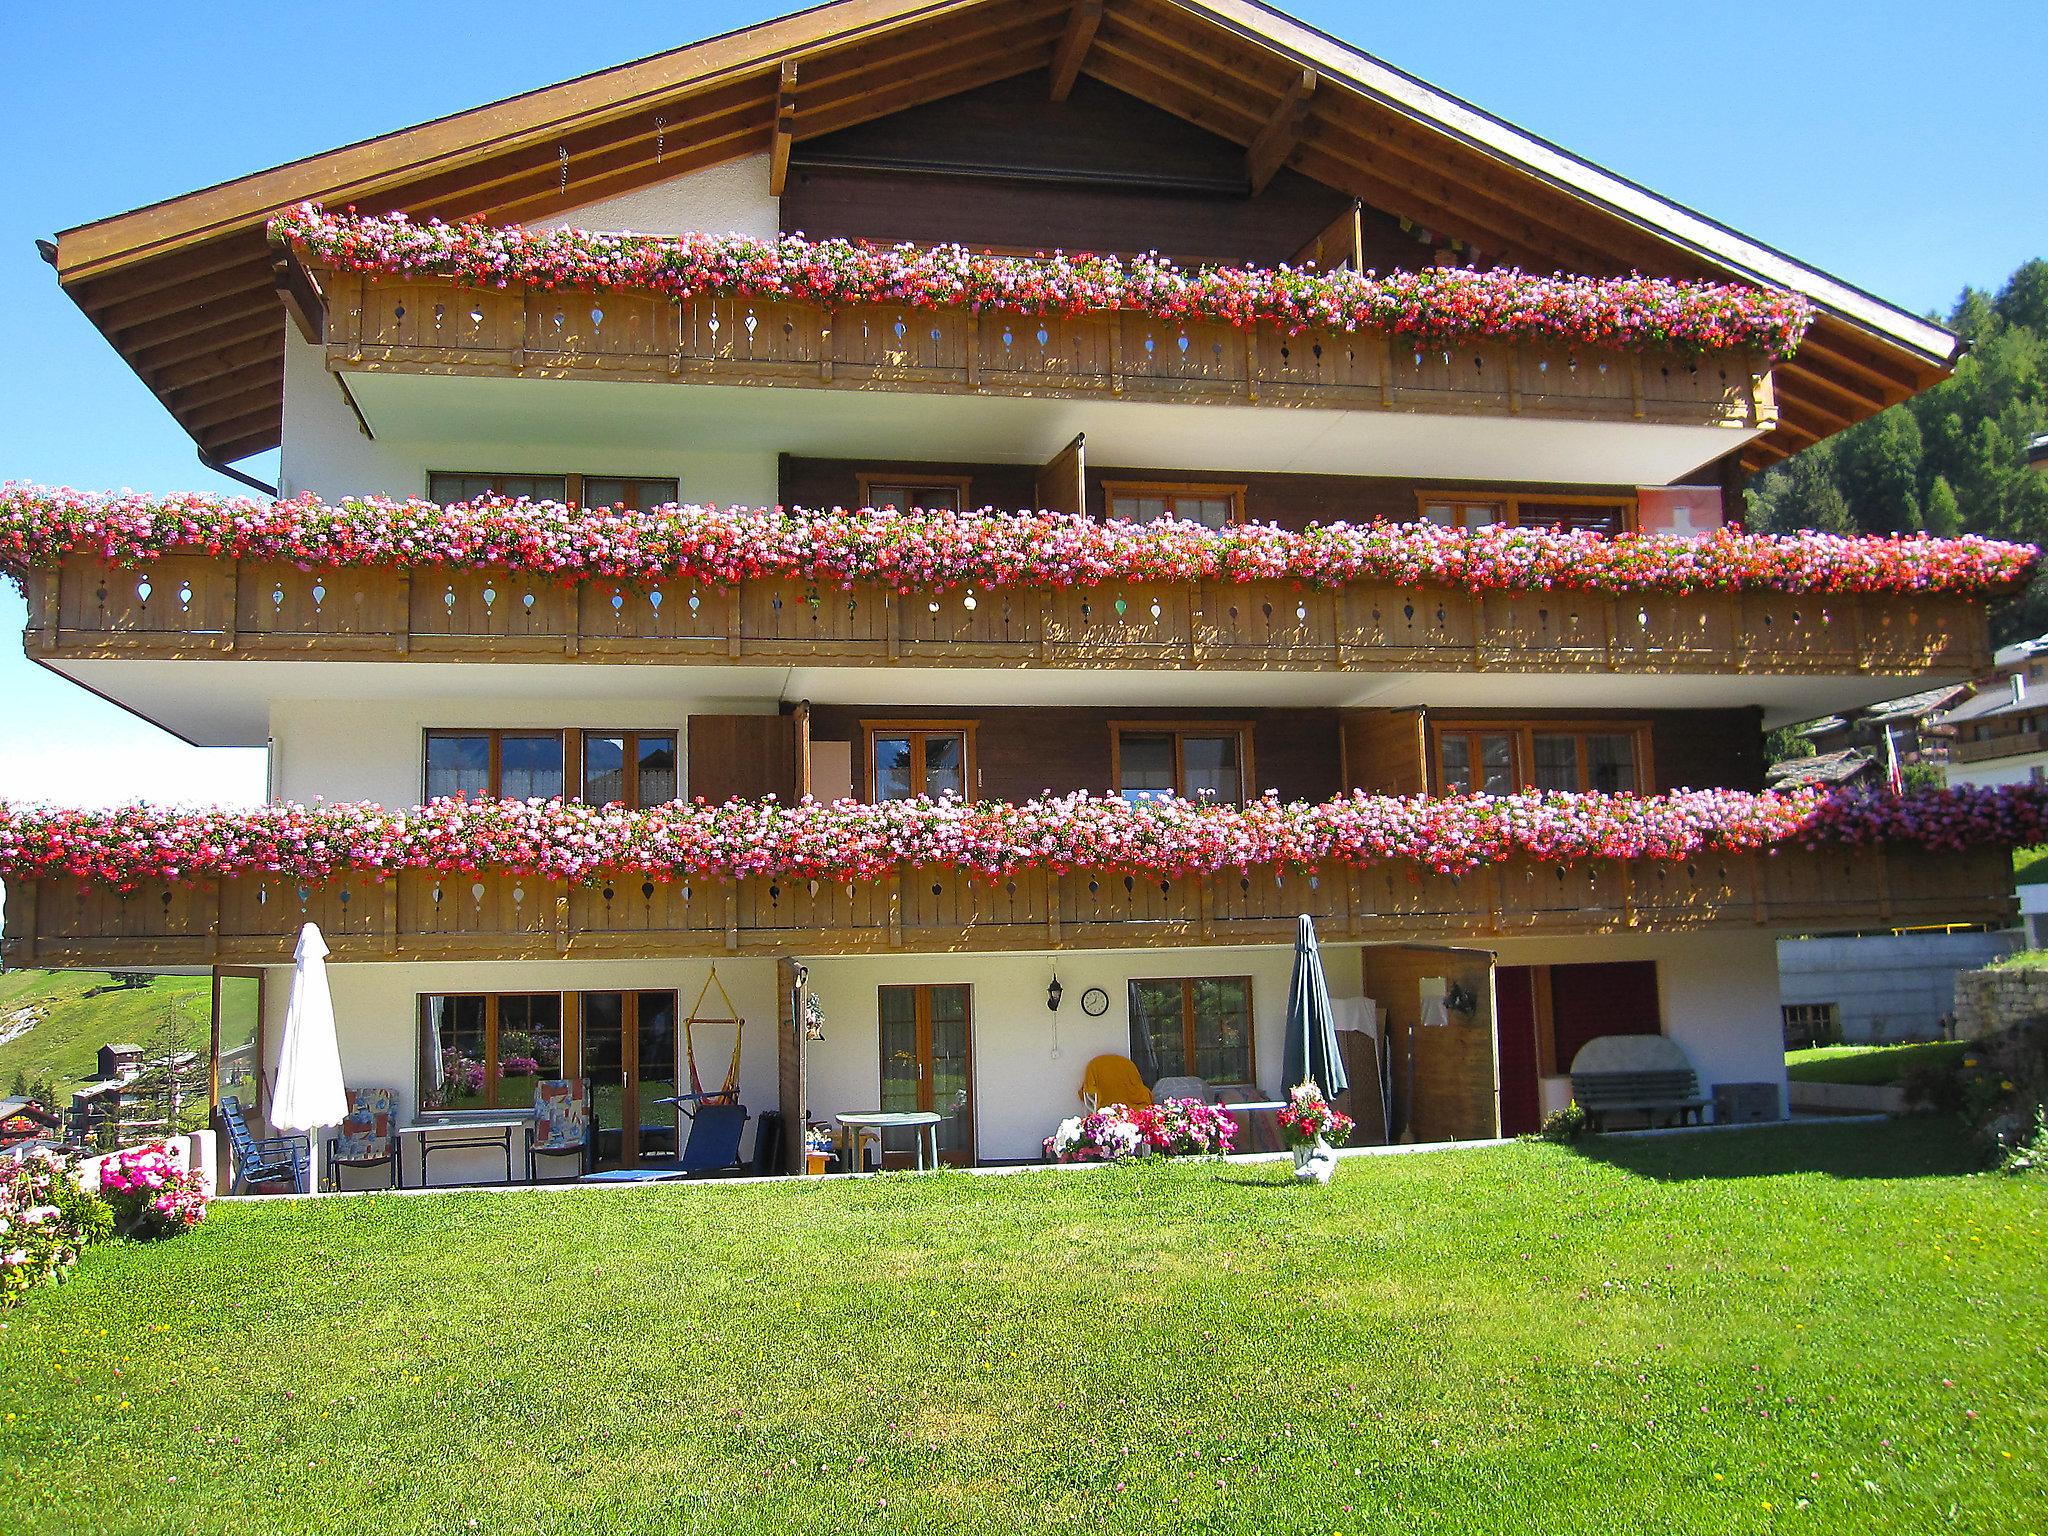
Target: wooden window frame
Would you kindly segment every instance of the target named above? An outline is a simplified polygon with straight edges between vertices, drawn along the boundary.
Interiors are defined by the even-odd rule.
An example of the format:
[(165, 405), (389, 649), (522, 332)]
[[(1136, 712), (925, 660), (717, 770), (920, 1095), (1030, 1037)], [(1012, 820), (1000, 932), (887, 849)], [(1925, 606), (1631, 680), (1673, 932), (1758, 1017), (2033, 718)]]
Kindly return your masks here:
[(1244, 522), (1244, 503), (1248, 486), (1242, 483), (1219, 483), (1115, 480), (1105, 479), (1101, 486), (1104, 519), (1115, 518), (1115, 501), (1120, 496), (1147, 496), (1164, 498), (1171, 503), (1179, 498), (1208, 500), (1228, 499), (1231, 504), (1225, 526), (1234, 526)]
[(1128, 978), (1126, 985), (1127, 1010), (1129, 1006), (1133, 989), (1139, 986), (1158, 986), (1179, 985), (1181, 989), (1181, 1020), (1183, 1036), (1183, 1072), (1178, 1074), (1162, 1073), (1162, 1076), (1195, 1075), (1196, 1052), (1194, 986), (1207, 982), (1241, 982), (1244, 988), (1245, 1004), (1245, 1042), (1247, 1081), (1255, 1081), (1257, 1074), (1257, 1037), (1255, 984), (1251, 974), (1224, 974), (1185, 976), (1142, 976)]
[[(580, 994), (546, 989), (524, 990), (511, 988), (500, 991), (458, 990), (421, 993), (417, 995), (414, 1062), (415, 1082), (414, 1104), (418, 1113), (440, 1116), (502, 1115), (509, 1109), (532, 1106), (506, 1106), (501, 1100), (499, 1003), (503, 997), (557, 997), (562, 1044), (561, 1063), (566, 1070), (573, 1062), (580, 1076)], [(437, 999), (450, 1000), (479, 999), (485, 1003), (485, 1082), (493, 1103), (458, 1109), (425, 1107), (428, 1094), (423, 1074), (429, 1003)]]
[(913, 789), (913, 796), (924, 793), (926, 774), (924, 736), (958, 736), (962, 738), (963, 799), (971, 803), (979, 798), (979, 768), (976, 740), (977, 721), (934, 719), (862, 719), (862, 749), (859, 788), (866, 803), (879, 804), (876, 792), (875, 742), (877, 737), (902, 735), (912, 738), (913, 775), (919, 787)]
[(1113, 720), (1108, 723), (1111, 733), (1111, 760), (1110, 793), (1121, 799), (1124, 794), (1121, 771), (1124, 734), (1172, 735), (1174, 742), (1174, 795), (1184, 798), (1186, 780), (1183, 739), (1189, 736), (1216, 736), (1235, 735), (1238, 739), (1240, 786), (1236, 805), (1248, 804), (1254, 797), (1253, 720)]
[(674, 742), (678, 794), (683, 788), (683, 731), (678, 727), (481, 727), (447, 726), (423, 728), (421, 751), (421, 800), (428, 798), (428, 748), (435, 737), (485, 736), (489, 742), (488, 772), (491, 798), (502, 798), (502, 746), (505, 736), (559, 736), (563, 746), (563, 799), (580, 803), (584, 795), (587, 739), (594, 736), (617, 736), (627, 741), (626, 783), (628, 808), (644, 808), (639, 798), (637, 742), (646, 737), (668, 737)]
[[(874, 504), (872, 488), (876, 485), (901, 486), (910, 489), (947, 489), (955, 492), (959, 511), (964, 513), (974, 509), (971, 493), (972, 476), (907, 471), (898, 473), (885, 470), (858, 470), (856, 474), (860, 508), (872, 508)], [(900, 506), (898, 512), (909, 513), (913, 508)]]
[(673, 474), (652, 475), (621, 472), (590, 473), (549, 470), (468, 470), (428, 469), (425, 482), (428, 496), (432, 499), (434, 478), (439, 475), (499, 481), (516, 476), (522, 478), (560, 478), (564, 481), (566, 501), (579, 507), (584, 505), (585, 485), (588, 480), (607, 479), (668, 483), (675, 487), (674, 500), (681, 501), (681, 477)]
[(1445, 735), (1507, 735), (1511, 741), (1510, 773), (1517, 789), (1531, 789), (1534, 763), (1533, 738), (1539, 734), (1571, 735), (1580, 738), (1577, 753), (1580, 785), (1587, 781), (1584, 737), (1591, 735), (1631, 735), (1634, 739), (1636, 778), (1634, 793), (1648, 793), (1655, 782), (1652, 721), (1639, 718), (1608, 720), (1578, 718), (1556, 719), (1481, 719), (1450, 717), (1428, 721), (1428, 765), (1430, 794), (1447, 793), (1441, 741)]
[(1506, 526), (1548, 526), (1540, 515), (1533, 518), (1525, 517), (1521, 508), (1554, 505), (1613, 507), (1620, 512), (1620, 532), (1634, 532), (1639, 528), (1638, 498), (1634, 495), (1451, 491), (1419, 489), (1415, 491), (1418, 522), (1427, 522), (1426, 509), (1430, 504), (1448, 504), (1460, 509), (1461, 520), (1457, 526), (1468, 526), (1462, 519), (1462, 508), (1483, 504), (1499, 507), (1501, 515), (1497, 522)]

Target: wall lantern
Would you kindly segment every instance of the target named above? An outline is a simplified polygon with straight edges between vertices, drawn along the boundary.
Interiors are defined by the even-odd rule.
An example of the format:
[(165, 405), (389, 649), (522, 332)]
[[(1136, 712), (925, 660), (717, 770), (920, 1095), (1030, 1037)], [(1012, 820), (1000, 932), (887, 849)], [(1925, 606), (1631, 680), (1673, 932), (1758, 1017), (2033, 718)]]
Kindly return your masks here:
[(1046, 997), (1048, 1010), (1056, 1013), (1060, 1007), (1064, 989), (1055, 974), (1048, 986)]

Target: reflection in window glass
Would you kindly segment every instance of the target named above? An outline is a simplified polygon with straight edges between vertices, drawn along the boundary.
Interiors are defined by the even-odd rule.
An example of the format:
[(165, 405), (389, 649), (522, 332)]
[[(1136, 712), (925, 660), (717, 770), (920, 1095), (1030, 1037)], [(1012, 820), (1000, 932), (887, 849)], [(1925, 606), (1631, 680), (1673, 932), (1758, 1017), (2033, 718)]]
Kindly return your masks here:
[(1182, 985), (1177, 981), (1132, 981), (1129, 986), (1133, 1053), (1139, 1061), (1151, 1067), (1153, 1078), (1188, 1075), (1187, 1058), (1182, 1012)]
[(429, 996), (424, 1005), (421, 1079), (422, 1101), (426, 1108), (451, 1110), (489, 1107), (491, 1099), (488, 1077), (487, 998), (466, 996), (451, 997)]
[(490, 740), (487, 733), (461, 734), (436, 733), (428, 737), (426, 748), (426, 792), (429, 799), (458, 796), (483, 798), (492, 795), (490, 775)]
[(1175, 793), (1174, 737), (1168, 733), (1126, 733), (1121, 734), (1119, 745), (1119, 792), (1127, 802), (1170, 797)]
[(1186, 781), (1182, 791), (1186, 798), (1237, 803), (1241, 798), (1237, 734), (1217, 736), (1183, 735), (1180, 740), (1183, 773)]
[(956, 735), (927, 735), (924, 739), (924, 792), (933, 798), (950, 793), (957, 796), (964, 793), (965, 785), (964, 739)]
[(622, 507), (629, 510), (645, 510), (677, 501), (679, 494), (678, 482), (671, 478), (586, 477), (584, 481), (583, 500), (585, 506), (596, 508)]
[(608, 736), (586, 733), (583, 739), (583, 800), (595, 805), (607, 805), (626, 802), (627, 797), (625, 766), (626, 739), (622, 736)]
[(1200, 978), (1189, 982), (1195, 1075), (1211, 1083), (1240, 1082), (1251, 1080), (1250, 1052), (1249, 983), (1247, 978)]
[(1618, 793), (1636, 791), (1640, 785), (1635, 757), (1635, 737), (1629, 733), (1604, 733), (1586, 735), (1587, 790)]
[(1578, 754), (1578, 739), (1576, 735), (1556, 733), (1537, 733), (1533, 738), (1532, 754), (1534, 787), (1540, 790), (1574, 792), (1581, 788)]
[(1505, 733), (1460, 733), (1445, 733), (1440, 740), (1440, 762), (1444, 792), (1467, 793), (1481, 792), (1492, 795), (1510, 794), (1515, 789), (1513, 739)]
[(874, 738), (872, 798), (876, 802), (911, 798), (915, 792), (913, 788), (913, 753), (911, 737), (905, 736), (878, 736)]
[(507, 799), (550, 798), (561, 796), (565, 788), (562, 739), (559, 733), (535, 734), (507, 734), (500, 739), (500, 796)]
[(429, 495), (432, 500), (443, 503), (474, 500), (493, 496), (537, 500), (565, 501), (567, 496), (567, 478), (560, 475), (502, 475), (471, 473), (437, 473), (429, 476)]
[(900, 511), (916, 510), (962, 511), (959, 486), (951, 485), (871, 482), (869, 488), (869, 504), (876, 508), (893, 508)]
[(677, 764), (678, 760), (676, 740), (672, 734), (643, 734), (638, 737), (638, 804), (643, 807), (668, 803), (676, 799), (678, 792)]

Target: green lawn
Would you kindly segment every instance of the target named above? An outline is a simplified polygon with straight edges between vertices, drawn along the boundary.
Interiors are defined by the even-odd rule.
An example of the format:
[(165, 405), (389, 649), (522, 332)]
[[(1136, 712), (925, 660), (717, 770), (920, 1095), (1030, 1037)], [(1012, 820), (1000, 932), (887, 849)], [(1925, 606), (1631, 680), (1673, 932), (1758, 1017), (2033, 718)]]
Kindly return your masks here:
[(35, 1295), (0, 1330), (0, 1521), (11, 1532), (841, 1532), (1481, 1532), (2042, 1531), (2048, 1459), (2048, 1182), (1975, 1176), (1960, 1131), (1927, 1119), (1494, 1149), (1345, 1164), (1329, 1191), (1295, 1188), (1283, 1167), (1199, 1165), (977, 1178), (959, 1173), (806, 1184), (399, 1197), (229, 1205), (170, 1245), (94, 1250), (74, 1284)]
[(2048, 845), (2041, 845), (2017, 850), (2013, 854), (2016, 883), (2027, 884), (2048, 882)]
[(1966, 1042), (1941, 1041), (1890, 1045), (1834, 1045), (1786, 1052), (1787, 1076), (1795, 1081), (1861, 1085), (1890, 1085), (1898, 1083), (1906, 1073), (1918, 1067), (1958, 1064), (1970, 1049)]
[[(166, 1011), (175, 1012), (186, 1048), (205, 1051), (209, 1039), (210, 980), (202, 976), (161, 976), (142, 989), (112, 989), (112, 978), (101, 972), (20, 970), (0, 974), (0, 1097), (6, 1094), (18, 1069), (29, 1079), (48, 1078), (65, 1097), (95, 1074), (97, 1049), (108, 1042), (147, 1045), (161, 1029)], [(250, 1038), (255, 1024), (256, 982), (242, 978), (224, 984), (223, 1040), (230, 1045)], [(43, 1016), (31, 1024), (27, 1016), (31, 1008)]]

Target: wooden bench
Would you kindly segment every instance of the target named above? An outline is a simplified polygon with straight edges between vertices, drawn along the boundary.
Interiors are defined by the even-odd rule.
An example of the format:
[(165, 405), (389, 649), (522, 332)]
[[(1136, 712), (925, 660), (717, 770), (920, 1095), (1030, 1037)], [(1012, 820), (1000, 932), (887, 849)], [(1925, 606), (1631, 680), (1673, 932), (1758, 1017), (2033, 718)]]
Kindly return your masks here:
[(1647, 1125), (1658, 1125), (1661, 1116), (1674, 1124), (1703, 1123), (1706, 1102), (1696, 1072), (1680, 1046), (1662, 1035), (1600, 1036), (1583, 1047), (1572, 1062), (1570, 1074), (1574, 1099), (1587, 1114), (1590, 1129), (1604, 1130), (1610, 1114), (1641, 1114)]

